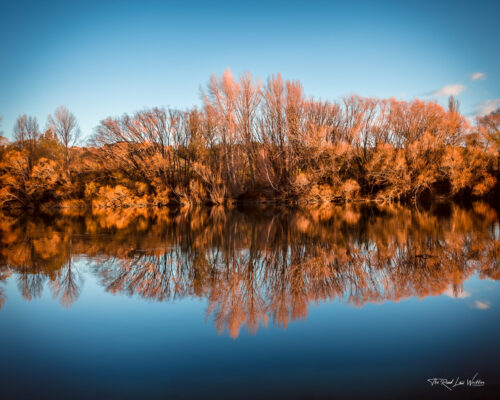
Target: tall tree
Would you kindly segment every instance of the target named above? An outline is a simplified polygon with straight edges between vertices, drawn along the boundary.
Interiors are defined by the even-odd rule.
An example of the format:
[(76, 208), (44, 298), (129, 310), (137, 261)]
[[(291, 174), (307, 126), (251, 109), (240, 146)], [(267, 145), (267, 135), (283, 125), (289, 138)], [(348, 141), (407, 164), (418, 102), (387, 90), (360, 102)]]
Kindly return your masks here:
[(64, 148), (65, 169), (69, 178), (70, 176), (70, 150), (76, 143), (81, 133), (75, 116), (65, 106), (61, 106), (56, 109), (53, 116), (51, 114), (48, 118), (48, 126), (57, 136)]
[(245, 73), (240, 77), (239, 82), (240, 90), (236, 105), (236, 112), (240, 139), (246, 148), (250, 175), (250, 181), (253, 189), (255, 182), (255, 154), (254, 143), (256, 140), (256, 118), (259, 105), (261, 101), (261, 86), (260, 82), (255, 83), (250, 73)]
[(39, 127), (36, 117), (25, 115), (19, 116), (14, 127), (14, 136), (21, 150), (25, 150), (27, 154), (27, 159), (28, 175), (31, 174), (34, 162), (36, 145), (40, 136)]
[[(0, 149), (4, 147), (8, 144), (8, 142), (7, 138), (3, 137), (3, 132), (0, 128)], [(3, 118), (0, 114), (0, 127), (1, 129), (2, 120)]]

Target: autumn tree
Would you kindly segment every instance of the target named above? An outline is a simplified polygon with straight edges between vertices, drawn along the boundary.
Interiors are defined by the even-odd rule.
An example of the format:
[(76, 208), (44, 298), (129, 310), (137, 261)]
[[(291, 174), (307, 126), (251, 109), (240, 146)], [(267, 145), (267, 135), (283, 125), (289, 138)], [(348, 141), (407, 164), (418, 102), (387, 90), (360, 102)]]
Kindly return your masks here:
[(48, 119), (46, 132), (40, 134), (36, 118), (24, 115), (19, 117), (15, 129), (16, 142), (12, 145), (3, 142), (0, 150), (1, 204), (31, 206), (33, 202), (62, 201), (61, 191), (70, 189), (61, 173), (72, 180), (69, 196), (102, 207), (131, 207), (135, 205), (165, 205), (173, 201), (187, 207), (203, 203), (222, 204), (251, 199), (301, 203), (327, 203), (365, 198), (389, 200), (417, 200), (426, 194), (445, 193), (452, 196), (482, 196), (494, 189), (498, 178), (500, 145), (498, 125), (500, 110), (477, 119), (477, 126), (473, 128), (460, 112), (458, 101), (451, 96), (446, 108), (433, 101), (385, 99), (349, 95), (337, 102), (308, 97), (299, 81), (286, 80), (280, 74), (272, 75), (262, 84), (248, 73), (235, 78), (228, 69), (221, 76), (213, 75), (201, 93), (202, 107), (183, 110), (156, 107), (102, 120), (96, 128), (90, 146), (85, 148), (74, 147), (80, 132), (74, 115), (61, 106)]
[(268, 184), (278, 194), (284, 196), (293, 195), (292, 184), (295, 180), (296, 175), (300, 173), (300, 155), (303, 150), (305, 111), (305, 99), (302, 86), (299, 81), (286, 81), (282, 79), (281, 74), (270, 76), (262, 90), (262, 103), (259, 119), (259, 138), (265, 152), (265, 157), (263, 161), (264, 173)]
[(26, 185), (30, 177), (28, 170), (28, 163), (26, 158), (20, 150), (12, 149), (3, 154), (0, 163), (0, 207), (30, 207), (30, 202), (27, 193)]
[(485, 137), (486, 143), (491, 149), (492, 157), (496, 159), (496, 165), (495, 167), (497, 171), (500, 170), (500, 107), (494, 111), (487, 115), (477, 118), (477, 124), (481, 134)]
[(19, 116), (14, 127), (14, 137), (21, 151), (26, 152), (28, 173), (29, 175), (32, 171), (35, 159), (35, 153), (38, 142), (40, 136), (39, 127), (36, 117), (25, 115)]
[(220, 166), (227, 189), (231, 194), (241, 192), (241, 180), (237, 178), (240, 173), (236, 146), (238, 139), (238, 124), (236, 112), (238, 98), (240, 91), (240, 86), (235, 80), (230, 70), (226, 70), (220, 78), (214, 75), (210, 79), (205, 92), (202, 92), (206, 112), (211, 121), (213, 129), (215, 144), (221, 148), (220, 162)]
[[(8, 144), (8, 139), (3, 136), (3, 132), (0, 128), (0, 153)], [(2, 120), (3, 118), (0, 114), (0, 127), (1, 129)]]
[(239, 138), (241, 143), (246, 149), (247, 158), (250, 177), (250, 183), (252, 189), (255, 185), (256, 161), (256, 141), (257, 143), (256, 121), (258, 114), (258, 110), (261, 100), (261, 86), (260, 82), (254, 82), (250, 73), (246, 73), (241, 76), (239, 80), (239, 96), (237, 97), (236, 110)]
[(55, 110), (54, 114), (49, 116), (47, 124), (49, 129), (56, 134), (64, 149), (64, 158), (65, 170), (69, 178), (70, 176), (70, 150), (77, 142), (81, 133), (75, 116), (65, 106), (60, 106)]

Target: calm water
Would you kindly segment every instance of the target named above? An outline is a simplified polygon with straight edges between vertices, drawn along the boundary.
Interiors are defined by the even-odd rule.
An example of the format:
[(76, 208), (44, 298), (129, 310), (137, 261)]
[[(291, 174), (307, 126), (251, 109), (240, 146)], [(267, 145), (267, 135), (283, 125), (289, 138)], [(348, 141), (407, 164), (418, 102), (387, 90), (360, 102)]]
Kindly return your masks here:
[[(385, 398), (500, 398), (500, 230), (497, 210), (483, 202), (466, 206), (443, 204), (411, 209), (395, 205), (376, 207), (325, 207), (295, 210), (275, 208), (223, 209), (94, 211), (89, 213), (17, 218), (0, 215), (0, 399), (37, 398), (166, 398), (170, 399)], [(458, 379), (466, 383), (449, 390), (442, 385), (431, 386), (428, 378)], [(465, 382), (476, 374), (485, 387), (471, 387)]]

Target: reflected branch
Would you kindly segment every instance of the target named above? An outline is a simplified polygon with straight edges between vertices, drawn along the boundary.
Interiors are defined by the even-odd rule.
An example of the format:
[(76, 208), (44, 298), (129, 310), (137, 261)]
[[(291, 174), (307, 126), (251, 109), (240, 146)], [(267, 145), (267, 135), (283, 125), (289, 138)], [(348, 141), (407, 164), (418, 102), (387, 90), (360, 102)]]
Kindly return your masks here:
[(220, 333), (227, 331), (231, 337), (237, 337), (244, 326), (252, 333), (270, 322), (285, 329), (291, 321), (306, 319), (311, 303), (335, 300), (361, 307), (365, 304), (441, 295), (448, 292), (459, 296), (467, 279), (477, 273), (481, 279), (500, 279), (500, 233), (497, 212), (485, 203), (474, 203), (471, 208), (463, 208), (455, 204), (439, 204), (426, 209), (410, 209), (394, 204), (377, 205), (318, 206), (294, 210), (256, 207), (245, 209), (214, 207), (210, 209), (191, 207), (174, 211), (147, 209), (127, 209), (114, 212), (98, 210), (82, 215), (57, 215), (47, 220), (41, 218), (28, 221), (6, 219), (1, 223), (0, 281), (14, 274), (24, 299), (40, 298), (45, 283), (49, 282), (54, 298), (67, 308), (77, 300), (82, 290), (83, 276), (77, 260), (83, 256), (89, 260), (89, 270), (107, 292), (118, 295), (138, 296), (153, 301), (172, 301), (189, 297), (198, 297), (207, 301), (206, 314)]

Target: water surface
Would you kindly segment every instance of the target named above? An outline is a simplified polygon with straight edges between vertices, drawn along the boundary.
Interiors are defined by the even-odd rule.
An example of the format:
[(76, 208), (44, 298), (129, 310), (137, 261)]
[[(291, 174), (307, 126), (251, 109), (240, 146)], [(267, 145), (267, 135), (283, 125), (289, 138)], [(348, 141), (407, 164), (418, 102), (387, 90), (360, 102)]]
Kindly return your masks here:
[[(72, 212), (49, 216), (0, 217), (0, 398), (13, 398), (201, 398), (269, 399), (284, 398), (496, 398), (500, 393), (499, 371), (500, 233), (497, 211), (485, 202), (468, 205), (436, 204), (427, 207), (377, 206), (326, 206), (295, 210), (269, 207), (162, 210), (139, 209), (114, 211)], [(428, 378), (470, 379), (476, 374), (485, 387), (430, 385)]]

